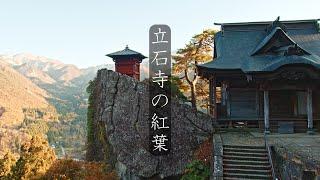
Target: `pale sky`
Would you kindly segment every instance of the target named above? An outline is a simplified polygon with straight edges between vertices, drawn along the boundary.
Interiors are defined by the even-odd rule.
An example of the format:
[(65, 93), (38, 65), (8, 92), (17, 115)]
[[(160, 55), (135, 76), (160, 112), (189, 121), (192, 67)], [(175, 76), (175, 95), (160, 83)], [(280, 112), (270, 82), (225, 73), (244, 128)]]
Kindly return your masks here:
[(112, 62), (105, 54), (121, 50), (128, 44), (131, 49), (138, 51), (148, 56), (148, 35), (149, 27), (154, 24), (167, 24), (171, 27), (172, 35), (172, 51), (184, 46), (194, 34), (198, 33), (207, 28), (212, 28), (214, 22), (236, 22), (259, 21), (272, 21), (279, 15), (281, 20), (306, 19), (315, 19), (320, 18), (320, 0), (270, 0), (266, 1), (254, 0), (152, 0), (69, 0), (0, 0), (0, 54), (12, 54), (25, 52), (57, 59), (65, 63), (74, 64), (80, 67), (86, 67)]

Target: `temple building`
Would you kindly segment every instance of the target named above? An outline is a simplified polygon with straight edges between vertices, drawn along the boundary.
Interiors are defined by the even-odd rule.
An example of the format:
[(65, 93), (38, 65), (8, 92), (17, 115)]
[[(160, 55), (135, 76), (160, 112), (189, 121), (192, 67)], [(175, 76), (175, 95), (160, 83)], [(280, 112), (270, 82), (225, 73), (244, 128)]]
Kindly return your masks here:
[(210, 85), (210, 113), (219, 124), (229, 124), (243, 123), (250, 127), (258, 127), (262, 129), (267, 133), (272, 132), (288, 133), (299, 132), (304, 132), (313, 133), (316, 128), (320, 127), (320, 36), (318, 19), (310, 20), (304, 20), (282, 21), (278, 20), (271, 22), (222, 23), (216, 25), (221, 25), (221, 30), (215, 35), (214, 44), (214, 60), (204, 64), (198, 65), (198, 71), (200, 76), (209, 79)]
[(140, 53), (130, 49), (129, 48), (127, 45), (123, 50), (108, 54), (105, 56), (111, 57), (115, 63), (115, 71), (121, 73), (121, 74), (125, 74), (138, 80), (140, 80), (140, 64), (146, 57)]

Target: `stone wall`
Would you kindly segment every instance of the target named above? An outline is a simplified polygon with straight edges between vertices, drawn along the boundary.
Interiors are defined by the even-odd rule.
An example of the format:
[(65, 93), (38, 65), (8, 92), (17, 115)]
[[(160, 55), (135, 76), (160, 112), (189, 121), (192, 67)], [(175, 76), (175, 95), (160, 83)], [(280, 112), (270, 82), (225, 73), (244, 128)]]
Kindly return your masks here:
[(286, 147), (284, 147), (280, 145), (277, 145), (272, 147), (273, 155), (273, 161), (275, 165), (276, 174), (282, 179), (289, 179), (296, 180), (305, 179), (312, 180), (318, 178), (316, 177), (320, 178), (320, 164), (314, 160), (313, 159), (309, 159), (299, 155), (298, 154), (293, 152)]
[(149, 98), (148, 95), (148, 85), (143, 82), (139, 82), (128, 76), (105, 69), (98, 71), (95, 83), (94, 95), (95, 113), (93, 122), (94, 126), (95, 147), (90, 148), (95, 148), (96, 158), (95, 160), (106, 161), (117, 169), (119, 174), (122, 179), (138, 179), (143, 178), (158, 177), (162, 178), (181, 174), (185, 168), (186, 164), (192, 160), (194, 150), (207, 138), (212, 134), (212, 118), (200, 112), (194, 112), (191, 107), (182, 103), (175, 99), (172, 100), (172, 118), (171, 122), (172, 136), (172, 140), (171, 153), (166, 156), (154, 156), (148, 151), (149, 143), (148, 130), (149, 132), (148, 107)]

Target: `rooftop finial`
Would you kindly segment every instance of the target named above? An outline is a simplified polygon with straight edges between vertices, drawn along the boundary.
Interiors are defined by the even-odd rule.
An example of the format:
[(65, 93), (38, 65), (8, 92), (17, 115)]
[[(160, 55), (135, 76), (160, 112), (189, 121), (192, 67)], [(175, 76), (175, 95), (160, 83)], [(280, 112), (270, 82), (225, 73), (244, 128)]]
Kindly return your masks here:
[(125, 49), (129, 49), (128, 45), (127, 44)]
[(272, 22), (266, 29), (266, 31), (270, 33), (271, 31), (277, 27), (280, 27), (283, 31), (287, 32), (287, 29), (285, 25), (280, 22), (280, 16), (278, 16), (275, 21)]

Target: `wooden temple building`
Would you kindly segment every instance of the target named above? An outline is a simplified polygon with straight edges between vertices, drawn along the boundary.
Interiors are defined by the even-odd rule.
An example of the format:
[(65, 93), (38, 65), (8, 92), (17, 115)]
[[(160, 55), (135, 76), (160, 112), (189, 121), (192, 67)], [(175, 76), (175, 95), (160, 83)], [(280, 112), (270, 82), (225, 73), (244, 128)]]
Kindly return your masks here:
[(112, 58), (115, 63), (115, 71), (121, 73), (121, 74), (125, 74), (138, 80), (140, 80), (140, 63), (143, 62), (141, 61), (147, 57), (145, 56), (140, 53), (133, 50), (129, 49), (128, 44), (125, 48), (125, 49), (112, 53), (105, 55)]
[(320, 35), (318, 19), (310, 20), (279, 21), (279, 17), (276, 21), (267, 22), (227, 23), (217, 24), (221, 26), (221, 30), (215, 36), (214, 43), (214, 57), (213, 61), (198, 65), (198, 71), (200, 76), (209, 79), (210, 85), (210, 113), (219, 124), (226, 124), (243, 122), (249, 126), (262, 128), (266, 133), (273, 132), (306, 132), (311, 133), (319, 127), (320, 123)]

